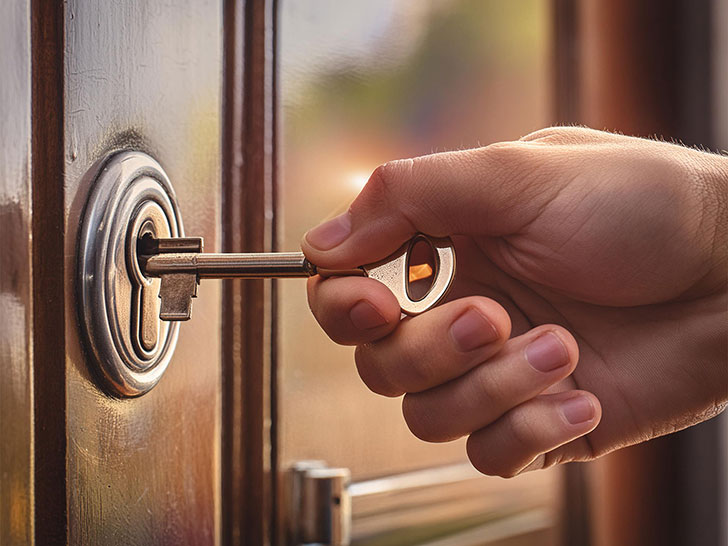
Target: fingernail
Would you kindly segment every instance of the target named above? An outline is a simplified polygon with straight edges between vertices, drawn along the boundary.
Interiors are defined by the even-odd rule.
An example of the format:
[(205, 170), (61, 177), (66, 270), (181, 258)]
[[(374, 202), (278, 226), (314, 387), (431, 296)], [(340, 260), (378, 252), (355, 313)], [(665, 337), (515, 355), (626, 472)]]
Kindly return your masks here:
[(351, 308), (349, 315), (351, 321), (355, 327), (361, 330), (369, 330), (383, 325), (387, 323), (386, 319), (369, 303), (366, 301), (360, 301)]
[(569, 357), (568, 353), (562, 341), (554, 334), (550, 332), (539, 337), (528, 345), (525, 351), (526, 358), (530, 365), (537, 370), (543, 372), (548, 372), (560, 367), (568, 363)]
[(469, 309), (455, 320), (450, 327), (450, 334), (457, 349), (462, 352), (468, 352), (494, 341), (498, 338), (498, 333), (494, 326), (480, 313), (474, 309)]
[(351, 234), (351, 219), (350, 214), (346, 212), (310, 230), (305, 236), (308, 243), (316, 249), (324, 251), (332, 249), (342, 243)]
[(589, 398), (585, 396), (576, 396), (561, 403), (561, 410), (565, 418), (570, 424), (575, 425), (589, 421), (593, 419), (595, 414), (594, 408)]

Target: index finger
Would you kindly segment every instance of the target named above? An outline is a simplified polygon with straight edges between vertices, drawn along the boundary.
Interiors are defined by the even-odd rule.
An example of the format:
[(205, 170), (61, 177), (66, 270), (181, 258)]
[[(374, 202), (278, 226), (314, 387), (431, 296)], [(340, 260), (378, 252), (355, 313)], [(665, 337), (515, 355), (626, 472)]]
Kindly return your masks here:
[(369, 342), (382, 338), (394, 330), (400, 322), (401, 312), (398, 301), (389, 289), (382, 283), (373, 279), (357, 276), (324, 278), (316, 276), (309, 279), (307, 284), (309, 305), (316, 319), (330, 338), (337, 343), (345, 345), (355, 345)]

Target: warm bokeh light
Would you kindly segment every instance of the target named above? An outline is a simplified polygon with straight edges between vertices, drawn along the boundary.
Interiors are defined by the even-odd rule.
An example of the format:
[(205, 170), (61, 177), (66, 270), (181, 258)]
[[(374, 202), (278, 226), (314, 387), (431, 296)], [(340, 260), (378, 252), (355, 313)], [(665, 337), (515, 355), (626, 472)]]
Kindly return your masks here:
[(358, 194), (364, 187), (368, 181), (371, 171), (354, 171), (345, 176), (345, 179), (354, 194)]

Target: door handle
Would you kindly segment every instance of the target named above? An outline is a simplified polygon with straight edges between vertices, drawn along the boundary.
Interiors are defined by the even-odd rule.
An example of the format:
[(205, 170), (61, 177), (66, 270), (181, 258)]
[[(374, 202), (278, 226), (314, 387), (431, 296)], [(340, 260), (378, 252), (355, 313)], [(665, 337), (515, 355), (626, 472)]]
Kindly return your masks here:
[(416, 494), (423, 495), (434, 488), (450, 486), (483, 479), (482, 475), (468, 463), (455, 464), (423, 469), (356, 482), (352, 482), (349, 469), (328, 466), (324, 461), (298, 461), (291, 468), (289, 474), (289, 507), (288, 542), (300, 546), (349, 546), (352, 536), (353, 517), (352, 504), (358, 500), (379, 495), (393, 496), (405, 494)]
[(346, 546), (350, 545), (351, 519), (351, 497), (349, 492), (350, 474), (348, 468), (331, 468), (322, 461), (301, 461), (292, 466), (289, 487), (290, 509), (289, 543), (297, 545)]

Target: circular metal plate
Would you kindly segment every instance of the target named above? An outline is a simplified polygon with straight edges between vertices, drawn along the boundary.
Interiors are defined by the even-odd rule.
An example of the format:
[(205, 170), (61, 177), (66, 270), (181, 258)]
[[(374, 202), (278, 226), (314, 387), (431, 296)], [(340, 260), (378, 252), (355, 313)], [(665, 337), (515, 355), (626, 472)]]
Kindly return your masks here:
[(179, 324), (160, 321), (157, 315), (145, 316), (140, 310), (145, 296), (150, 302), (150, 291), (155, 291), (153, 297), (158, 298), (158, 280), (144, 278), (136, 259), (137, 238), (146, 233), (152, 233), (157, 237), (178, 237), (184, 235), (181, 217), (170, 181), (159, 164), (152, 157), (140, 152), (128, 151), (115, 154), (106, 161), (95, 181), (85, 209), (79, 244), (79, 270), (78, 274), (81, 326), (93, 360), (90, 364), (108, 392), (116, 396), (137, 396), (148, 391), (157, 383), (167, 367), (177, 342)]

